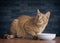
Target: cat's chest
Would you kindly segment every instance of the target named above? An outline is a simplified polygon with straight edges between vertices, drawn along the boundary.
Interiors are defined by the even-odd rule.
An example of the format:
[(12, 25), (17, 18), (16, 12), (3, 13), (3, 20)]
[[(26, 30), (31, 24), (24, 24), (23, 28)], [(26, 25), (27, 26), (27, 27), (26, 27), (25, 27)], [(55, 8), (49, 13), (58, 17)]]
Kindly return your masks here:
[(45, 24), (39, 27), (39, 32), (43, 32), (44, 31), (47, 24)]

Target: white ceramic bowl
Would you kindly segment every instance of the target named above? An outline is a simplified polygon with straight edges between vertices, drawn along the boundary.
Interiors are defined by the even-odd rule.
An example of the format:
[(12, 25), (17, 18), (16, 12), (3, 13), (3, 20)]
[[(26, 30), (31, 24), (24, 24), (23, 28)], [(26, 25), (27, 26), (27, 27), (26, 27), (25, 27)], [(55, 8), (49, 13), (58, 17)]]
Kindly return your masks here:
[(56, 34), (46, 33), (37, 33), (38, 38), (40, 39), (47, 40), (51, 40), (55, 38), (56, 36)]

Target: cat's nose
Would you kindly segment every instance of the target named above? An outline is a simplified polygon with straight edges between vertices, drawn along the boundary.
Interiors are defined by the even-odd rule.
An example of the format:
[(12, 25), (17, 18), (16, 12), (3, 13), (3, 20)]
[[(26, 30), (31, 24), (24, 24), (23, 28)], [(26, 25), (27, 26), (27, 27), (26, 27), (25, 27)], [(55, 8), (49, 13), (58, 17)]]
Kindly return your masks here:
[(39, 20), (36, 22), (41, 23), (41, 21)]

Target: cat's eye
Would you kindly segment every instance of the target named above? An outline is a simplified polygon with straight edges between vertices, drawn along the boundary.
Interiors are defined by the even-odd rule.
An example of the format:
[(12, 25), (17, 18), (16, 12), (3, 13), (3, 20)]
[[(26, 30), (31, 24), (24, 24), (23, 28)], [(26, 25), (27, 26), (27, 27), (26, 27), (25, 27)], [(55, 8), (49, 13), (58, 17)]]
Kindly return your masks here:
[(39, 16), (38, 17), (39, 19)]

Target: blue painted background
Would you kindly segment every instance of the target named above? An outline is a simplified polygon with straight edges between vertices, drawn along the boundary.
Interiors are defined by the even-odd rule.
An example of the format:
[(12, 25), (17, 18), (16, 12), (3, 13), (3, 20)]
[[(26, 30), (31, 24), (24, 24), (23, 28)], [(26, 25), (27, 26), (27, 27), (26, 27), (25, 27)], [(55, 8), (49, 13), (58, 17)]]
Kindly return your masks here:
[(60, 1), (58, 0), (34, 0), (36, 1), (32, 0), (28, 1), (29, 0), (20, 0), (22, 1), (18, 0), (7, 0), (3, 1), (5, 0), (0, 0), (0, 35), (2, 35), (8, 33), (9, 35), (10, 32), (9, 31), (10, 25), (13, 19), (14, 19), (23, 14), (26, 14), (32, 16), (36, 15), (36, 9), (38, 9), (39, 8), (42, 13), (46, 13), (47, 11), (51, 11), (51, 14), (50, 19), (48, 25), (44, 31), (44, 32), (51, 33), (56, 33), (58, 37), (59, 35), (60, 37)]

